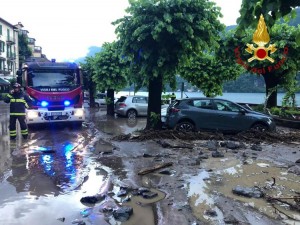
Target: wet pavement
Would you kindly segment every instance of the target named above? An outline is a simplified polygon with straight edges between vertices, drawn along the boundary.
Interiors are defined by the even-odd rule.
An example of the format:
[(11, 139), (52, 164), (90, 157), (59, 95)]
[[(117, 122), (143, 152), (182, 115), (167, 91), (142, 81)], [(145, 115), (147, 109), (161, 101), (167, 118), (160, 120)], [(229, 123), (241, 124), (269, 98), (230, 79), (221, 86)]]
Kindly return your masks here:
[[(212, 153), (205, 140), (186, 143), (192, 145), (192, 148), (165, 148), (158, 144), (157, 139), (142, 142), (118, 141), (110, 139), (115, 135), (126, 134), (145, 128), (146, 118), (129, 119), (106, 116), (105, 108), (87, 109), (87, 121), (81, 129), (70, 126), (46, 126), (30, 129), (30, 139), (25, 141), (19, 137), (16, 141), (10, 142), (8, 134), (8, 106), (0, 102), (0, 207), (0, 225), (22, 225), (97, 224), (101, 225), (110, 224), (134, 225), (177, 224), (183, 225), (210, 224), (299, 224), (300, 213), (290, 209), (285, 205), (274, 206), (263, 198), (247, 198), (233, 194), (232, 189), (238, 185), (246, 187), (256, 186), (262, 188), (269, 196), (286, 197), (300, 195), (299, 174), (291, 173), (290, 169), (300, 157), (299, 144), (287, 145), (283, 144), (273, 145), (262, 143), (263, 151), (258, 152), (250, 149), (250, 145), (245, 142), (245, 149), (233, 150), (223, 147), (218, 149), (226, 156), (222, 157), (211, 157)], [(140, 170), (171, 161), (173, 166), (142, 175), (137, 175)], [(134, 211), (126, 219), (117, 217), (115, 212), (125, 206)], [(88, 204), (82, 202), (83, 197), (91, 198), (96, 196), (98, 201)], [(275, 207), (280, 207), (281, 214)]]

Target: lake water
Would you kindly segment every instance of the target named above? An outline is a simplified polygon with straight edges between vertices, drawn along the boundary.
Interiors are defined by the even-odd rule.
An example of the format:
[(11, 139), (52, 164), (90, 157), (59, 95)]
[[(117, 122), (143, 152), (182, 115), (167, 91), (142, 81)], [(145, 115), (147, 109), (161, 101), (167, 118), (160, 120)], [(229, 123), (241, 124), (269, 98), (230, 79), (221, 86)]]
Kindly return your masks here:
[[(262, 104), (264, 103), (266, 94), (264, 93), (223, 93), (223, 95), (221, 96), (217, 96), (217, 97), (233, 101), (234, 102), (243, 103), (258, 104)], [(195, 97), (206, 97), (200, 92), (182, 92), (184, 93), (178, 92), (174, 92), (176, 96), (176, 98)], [(122, 91), (114, 94), (117, 97), (129, 95), (133, 95), (134, 93), (135, 92)], [(278, 93), (277, 96), (277, 104), (278, 106), (282, 105), (282, 100), (285, 94), (283, 93)], [(299, 106), (300, 104), (300, 93), (296, 93), (296, 105)], [(139, 95), (148, 96), (148, 92), (138, 92), (134, 95)], [(162, 93), (165, 94), (171, 94), (171, 92), (165, 92), (167, 93)]]

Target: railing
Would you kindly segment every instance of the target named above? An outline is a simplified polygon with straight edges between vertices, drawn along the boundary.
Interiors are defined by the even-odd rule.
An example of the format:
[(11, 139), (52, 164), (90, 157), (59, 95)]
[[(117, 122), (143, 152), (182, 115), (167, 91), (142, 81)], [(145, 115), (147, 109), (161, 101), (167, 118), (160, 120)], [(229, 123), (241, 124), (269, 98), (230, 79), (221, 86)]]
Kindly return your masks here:
[(9, 60), (13, 60), (16, 59), (16, 53), (13, 53), (7, 52), (7, 57)]
[(6, 39), (7, 44), (15, 44), (15, 38), (13, 37), (7, 37), (7, 41)]

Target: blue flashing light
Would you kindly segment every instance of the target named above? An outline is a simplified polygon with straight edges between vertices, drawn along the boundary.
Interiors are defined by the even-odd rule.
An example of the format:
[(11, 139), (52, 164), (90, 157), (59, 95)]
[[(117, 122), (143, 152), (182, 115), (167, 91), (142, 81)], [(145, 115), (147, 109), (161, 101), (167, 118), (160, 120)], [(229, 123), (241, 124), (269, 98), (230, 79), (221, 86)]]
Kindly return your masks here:
[(65, 99), (64, 104), (65, 106), (69, 106), (71, 104), (70, 101), (66, 100)]
[(50, 104), (46, 101), (42, 101), (41, 104), (42, 107), (46, 107)]

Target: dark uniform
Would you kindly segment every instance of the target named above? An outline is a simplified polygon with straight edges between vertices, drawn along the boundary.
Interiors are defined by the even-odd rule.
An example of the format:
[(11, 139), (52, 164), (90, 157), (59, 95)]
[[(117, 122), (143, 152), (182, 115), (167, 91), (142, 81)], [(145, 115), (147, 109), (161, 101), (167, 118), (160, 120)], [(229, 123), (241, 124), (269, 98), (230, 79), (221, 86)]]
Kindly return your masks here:
[(27, 139), (28, 135), (28, 130), (26, 122), (26, 117), (25, 108), (28, 108), (28, 104), (32, 104), (32, 99), (27, 95), (21, 91), (21, 85), (17, 83), (13, 85), (13, 89), (10, 94), (9, 94), (4, 98), (4, 102), (9, 103), (10, 103), (10, 123), (9, 127), (10, 131), (10, 139), (15, 139), (17, 135), (16, 126), (16, 121), (18, 120), (20, 124), (21, 129), (21, 133), (24, 139)]

